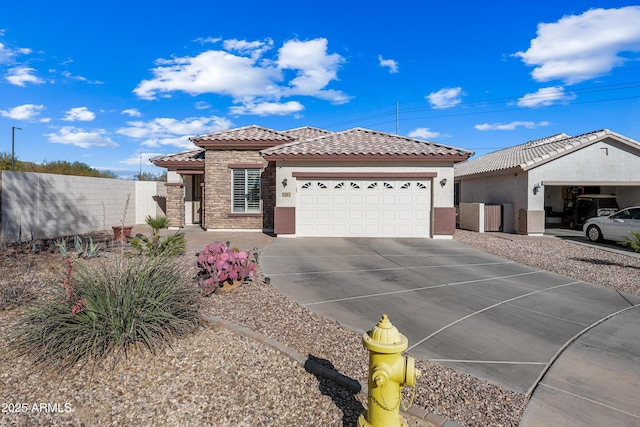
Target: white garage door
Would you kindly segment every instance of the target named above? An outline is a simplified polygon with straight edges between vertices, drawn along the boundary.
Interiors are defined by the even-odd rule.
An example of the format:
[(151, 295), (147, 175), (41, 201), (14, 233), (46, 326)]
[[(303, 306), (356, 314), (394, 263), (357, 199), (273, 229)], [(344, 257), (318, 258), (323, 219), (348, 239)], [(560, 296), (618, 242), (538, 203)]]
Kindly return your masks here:
[(346, 180), (298, 180), (298, 204), (296, 210), (296, 236), (375, 237), (430, 237), (431, 180), (392, 180), (388, 179), (378, 180)]

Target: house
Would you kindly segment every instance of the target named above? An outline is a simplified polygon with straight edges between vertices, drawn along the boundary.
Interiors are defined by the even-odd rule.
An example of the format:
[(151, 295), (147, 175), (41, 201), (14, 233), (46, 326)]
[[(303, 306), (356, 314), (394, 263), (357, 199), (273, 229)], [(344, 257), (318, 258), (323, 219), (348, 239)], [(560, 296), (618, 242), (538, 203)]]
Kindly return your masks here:
[(206, 230), (233, 230), (272, 231), (280, 236), (403, 237), (451, 237), (455, 231), (455, 210), (453, 206), (453, 165), (469, 158), (473, 153), (467, 150), (371, 130), (358, 128), (335, 133), (311, 127), (280, 131), (257, 126), (248, 126), (190, 138), (199, 149), (151, 158), (155, 165), (167, 168), (167, 214), (173, 227), (199, 223)]
[(481, 203), (503, 205), (504, 209), (504, 231), (531, 235), (542, 234), (548, 224), (556, 224), (569, 219), (576, 196), (583, 193), (615, 194), (620, 207), (640, 203), (640, 144), (635, 140), (605, 129), (573, 137), (563, 133), (532, 141), (490, 153), (469, 161), (455, 164), (455, 183), (456, 203)]

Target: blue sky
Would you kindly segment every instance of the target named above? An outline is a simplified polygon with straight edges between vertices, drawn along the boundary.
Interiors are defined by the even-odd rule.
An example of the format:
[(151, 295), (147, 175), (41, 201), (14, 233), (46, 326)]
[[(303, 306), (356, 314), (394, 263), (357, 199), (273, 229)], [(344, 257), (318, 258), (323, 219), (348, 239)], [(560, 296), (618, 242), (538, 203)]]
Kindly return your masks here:
[(11, 127), (15, 125), (15, 153), (20, 160), (37, 162), (57, 160), (80, 161), (99, 169), (109, 169), (126, 179), (139, 171), (162, 172), (148, 162), (148, 157), (190, 149), (189, 136), (253, 124), (281, 130), (310, 125), (334, 131), (362, 127), (424, 139), (475, 151), (477, 155), (562, 132), (575, 135), (606, 128), (640, 141), (640, 6), (618, 1), (557, 1), (517, 2), (325, 1), (318, 3), (296, 1), (192, 2), (111, 1), (107, 2), (45, 1), (2, 2), (0, 9), (0, 152), (11, 152)]

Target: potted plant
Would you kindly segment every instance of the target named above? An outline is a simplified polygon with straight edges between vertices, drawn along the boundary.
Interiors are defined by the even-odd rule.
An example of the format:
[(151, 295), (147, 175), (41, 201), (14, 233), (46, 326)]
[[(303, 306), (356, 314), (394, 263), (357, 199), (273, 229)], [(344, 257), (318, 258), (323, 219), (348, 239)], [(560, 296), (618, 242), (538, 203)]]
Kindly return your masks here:
[(249, 277), (255, 276), (256, 272), (256, 263), (252, 260), (249, 252), (234, 247), (230, 247), (220, 242), (205, 245), (202, 252), (198, 255), (197, 264), (200, 269), (198, 273), (199, 284), (204, 295), (209, 295), (214, 292), (221, 291), (227, 291), (238, 287)]
[(115, 240), (122, 241), (126, 240), (126, 238), (130, 237), (131, 233), (133, 227), (131, 226), (117, 225), (119, 226), (112, 226), (113, 231)]

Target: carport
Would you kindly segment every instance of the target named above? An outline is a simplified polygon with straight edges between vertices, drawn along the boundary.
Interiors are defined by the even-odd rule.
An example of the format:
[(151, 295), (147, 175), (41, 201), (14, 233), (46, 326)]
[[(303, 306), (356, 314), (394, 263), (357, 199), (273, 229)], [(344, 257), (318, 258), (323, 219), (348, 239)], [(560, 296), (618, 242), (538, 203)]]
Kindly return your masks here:
[[(605, 129), (573, 137), (563, 133), (532, 141), (490, 153), (475, 159), (455, 165), (456, 199), (460, 203), (488, 203), (508, 206), (511, 217), (505, 220), (505, 224), (513, 224), (513, 229), (503, 231), (532, 235), (543, 235), (546, 226), (557, 227), (569, 214), (576, 196), (584, 193), (615, 194), (620, 208), (640, 204), (640, 144), (635, 140)], [(460, 223), (466, 223), (466, 218), (461, 218)]]

